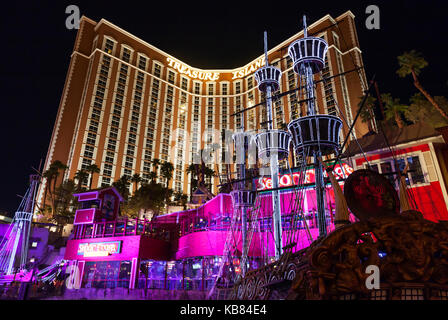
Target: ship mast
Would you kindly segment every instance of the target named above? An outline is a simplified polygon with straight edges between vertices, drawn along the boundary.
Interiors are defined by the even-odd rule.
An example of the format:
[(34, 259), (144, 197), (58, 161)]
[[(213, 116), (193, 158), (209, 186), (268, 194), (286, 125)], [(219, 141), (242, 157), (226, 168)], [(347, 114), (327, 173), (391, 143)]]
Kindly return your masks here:
[(30, 175), (30, 185), (24, 197), (6, 234), (4, 239), (0, 245), (0, 273), (8, 275), (13, 274), (16, 268), (24, 269), (27, 262), (27, 258), (31, 224), (35, 205), (35, 201), (38, 184), (40, 179), (38, 175)]
[(288, 157), (289, 150), (289, 146), (291, 138), (289, 133), (285, 131), (273, 129), (272, 104), (272, 92), (278, 90), (280, 87), (281, 70), (275, 67), (269, 65), (267, 50), (267, 34), (265, 30), (264, 37), (265, 66), (259, 69), (255, 73), (255, 77), (258, 83), (258, 89), (265, 93), (267, 122), (267, 130), (256, 135), (255, 138), (257, 144), (259, 157), (263, 160), (268, 160), (271, 174), (273, 189), (272, 193), (273, 216), (274, 241), (275, 245), (275, 257), (277, 261), (282, 254), (283, 250), (282, 239), (282, 233), (281, 212), (279, 186), (279, 161)]
[(306, 21), (306, 16), (303, 16), (304, 37), (290, 44), (288, 48), (288, 53), (294, 62), (293, 68), (300, 78), (305, 84), (306, 95), (307, 115), (293, 120), (288, 125), (288, 129), (292, 136), (296, 154), (297, 156), (301, 155), (306, 162), (306, 156), (313, 156), (314, 160), (315, 182), (319, 233), (319, 237), (325, 237), (327, 234), (327, 227), (325, 207), (325, 187), (323, 177), (323, 170), (322, 163), (318, 160), (323, 156), (327, 156), (339, 150), (339, 135), (342, 125), (342, 120), (335, 116), (319, 114), (315, 104), (314, 85), (314, 75), (320, 72), (323, 68), (325, 64), (325, 57), (329, 46), (323, 38), (313, 37), (308, 36)]
[(231, 192), (234, 210), (235, 210), (234, 214), (238, 215), (241, 214), (242, 232), (242, 246), (241, 267), (241, 271), (243, 278), (247, 270), (247, 260), (249, 247), (247, 242), (247, 230), (248, 232), (247, 217), (248, 209), (254, 205), (256, 194), (245, 187), (245, 176), (246, 166), (245, 168), (246, 151), (248, 144), (249, 137), (250, 135), (244, 131), (244, 118), (243, 116), (241, 123), (240, 131), (232, 135), (234, 142), (236, 155), (237, 173), (237, 178), (236, 189)]

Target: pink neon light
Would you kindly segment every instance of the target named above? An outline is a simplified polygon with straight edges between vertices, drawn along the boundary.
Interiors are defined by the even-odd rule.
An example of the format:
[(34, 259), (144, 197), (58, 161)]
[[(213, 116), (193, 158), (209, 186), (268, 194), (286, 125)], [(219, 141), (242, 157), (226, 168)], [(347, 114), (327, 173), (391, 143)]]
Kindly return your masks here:
[[(280, 187), (287, 187), (296, 184), (300, 181), (301, 175), (299, 172), (293, 172), (292, 177), (289, 173), (281, 175), (279, 173), (279, 183)], [(336, 179), (341, 179), (353, 173), (354, 169), (347, 164), (343, 163), (342, 167), (338, 164), (334, 167), (334, 171)], [(257, 190), (263, 190), (272, 189), (272, 179), (269, 177), (266, 177), (257, 179)], [(314, 169), (308, 169), (305, 174), (304, 183), (306, 184), (315, 182), (315, 176)], [(324, 177), (328, 177), (326, 172), (324, 169), (323, 173)]]
[(78, 246), (78, 255), (82, 255), (86, 257), (90, 257), (107, 256), (113, 254), (120, 253), (121, 241), (112, 241), (108, 242), (88, 243), (80, 243)]
[(80, 224), (88, 224), (93, 223), (96, 215), (96, 208), (89, 208), (87, 209), (81, 209), (76, 211), (75, 216), (74, 223), (75, 225)]
[(73, 195), (78, 197), (78, 201), (85, 201), (98, 199), (99, 192), (97, 191), (93, 191), (95, 192), (88, 192), (79, 194), (75, 194)]

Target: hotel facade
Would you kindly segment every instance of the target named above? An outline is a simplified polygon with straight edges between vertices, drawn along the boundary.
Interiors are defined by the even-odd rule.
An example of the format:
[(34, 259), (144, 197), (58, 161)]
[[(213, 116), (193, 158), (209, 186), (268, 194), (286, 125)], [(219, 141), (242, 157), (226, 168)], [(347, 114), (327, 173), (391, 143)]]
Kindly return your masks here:
[[(170, 161), (174, 166), (173, 177), (168, 186), (176, 192), (191, 194), (190, 178), (186, 171), (187, 167), (197, 159), (198, 151), (207, 150), (214, 156), (214, 163), (208, 165), (222, 176), (213, 178), (212, 193), (217, 193), (219, 184), (225, 181), (228, 170), (235, 171), (234, 164), (228, 166), (222, 157), (227, 152), (233, 153), (232, 146), (225, 138), (225, 131), (232, 132), (244, 125), (245, 131), (257, 132), (265, 127), (265, 108), (260, 106), (243, 113), (233, 114), (262, 102), (263, 98), (257, 88), (253, 72), (265, 64), (261, 42), (259, 57), (236, 69), (216, 70), (207, 70), (196, 68), (185, 63), (103, 19), (97, 22), (82, 16), (75, 43), (44, 167), (46, 171), (54, 160), (59, 160), (68, 166), (64, 176), (58, 179), (73, 179), (77, 171), (95, 163), (100, 169), (100, 173), (93, 176), (92, 188), (108, 186), (124, 175), (140, 174), (145, 182), (150, 180), (150, 174), (153, 170), (152, 160)], [(309, 25), (309, 33), (325, 38), (329, 45), (325, 68), (316, 78), (315, 91), (319, 113), (339, 115), (344, 121), (342, 136), (345, 137), (358, 109), (358, 104), (367, 84), (363, 68), (352, 71), (363, 64), (353, 14), (348, 11), (336, 18), (327, 15)], [(273, 110), (274, 128), (282, 128), (293, 119), (305, 114), (297, 89), (300, 84), (292, 67), (292, 61), (288, 55), (288, 45), (304, 35), (301, 31), (268, 51), (269, 63), (281, 69), (282, 73), (279, 93), (290, 92), (274, 99)], [(357, 121), (353, 134), (359, 139), (375, 125)], [(39, 192), (38, 201), (42, 201), (45, 185), (44, 181)], [(158, 175), (159, 182), (165, 181)]]

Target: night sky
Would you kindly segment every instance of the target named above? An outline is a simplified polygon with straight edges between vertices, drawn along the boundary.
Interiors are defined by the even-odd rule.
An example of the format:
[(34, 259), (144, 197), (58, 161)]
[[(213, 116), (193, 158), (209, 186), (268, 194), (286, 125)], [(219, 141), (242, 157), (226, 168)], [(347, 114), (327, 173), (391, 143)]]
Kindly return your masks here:
[[(301, 30), (301, 16), (306, 13), (310, 24), (328, 13), (335, 17), (350, 9), (355, 14), (359, 40), (369, 80), (375, 72), (380, 91), (391, 93), (405, 103), (415, 91), (411, 79), (400, 79), (395, 72), (398, 66), (396, 57), (405, 51), (413, 49), (422, 52), (429, 65), (421, 75), (421, 83), (434, 95), (447, 95), (448, 67), (446, 54), (447, 28), (448, 17), (446, 5), (441, 1), (308, 1), (273, 1), (269, 2), (227, 1), (164, 1), (154, 6), (153, 1), (73, 1), (40, 1), (36, 3), (21, 1), (2, 3), (2, 15), (0, 19), (0, 28), (2, 45), (0, 75), (1, 105), (0, 130), (2, 155), (0, 159), (1, 176), (0, 181), (0, 211), (7, 211), (12, 216), (20, 202), (18, 195), (23, 195), (27, 188), (29, 174), (33, 173), (31, 167), (37, 168), (41, 159), (43, 166), (50, 140), (77, 31), (65, 28), (66, 13), (65, 8), (72, 3), (78, 5), (82, 14), (96, 21), (104, 18), (123, 29), (194, 67), (208, 69), (231, 68), (240, 67), (263, 53), (263, 31), (268, 30), (269, 47), (275, 46)], [(365, 10), (370, 3), (380, 7), (380, 30), (368, 30), (365, 26), (366, 15)]]

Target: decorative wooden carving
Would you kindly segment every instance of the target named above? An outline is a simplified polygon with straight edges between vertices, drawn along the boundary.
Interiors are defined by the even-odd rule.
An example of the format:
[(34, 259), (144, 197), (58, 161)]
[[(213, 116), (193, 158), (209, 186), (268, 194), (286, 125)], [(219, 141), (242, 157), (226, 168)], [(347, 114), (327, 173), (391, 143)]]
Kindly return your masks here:
[(348, 177), (344, 185), (344, 193), (348, 206), (353, 214), (362, 221), (373, 217), (394, 215), (399, 213), (400, 209), (400, 205), (397, 193), (387, 178), (372, 170), (361, 169), (354, 172)]
[(353, 293), (367, 298), (371, 292), (364, 285), (369, 274), (364, 273), (368, 265), (377, 265), (380, 270), (381, 287), (393, 288), (390, 298), (393, 298), (393, 291), (398, 298), (402, 287), (412, 284), (433, 285), (448, 289), (448, 222), (435, 223), (424, 219), (421, 213), (416, 211), (408, 211), (403, 213), (389, 216), (381, 215), (342, 227), (322, 239), (316, 241), (306, 249), (293, 253), (287, 250), (279, 261), (262, 268), (248, 272), (245, 278), (235, 285), (232, 298), (244, 300), (266, 299), (271, 296), (273, 283), (292, 280), (286, 299), (333, 299), (345, 294)]

